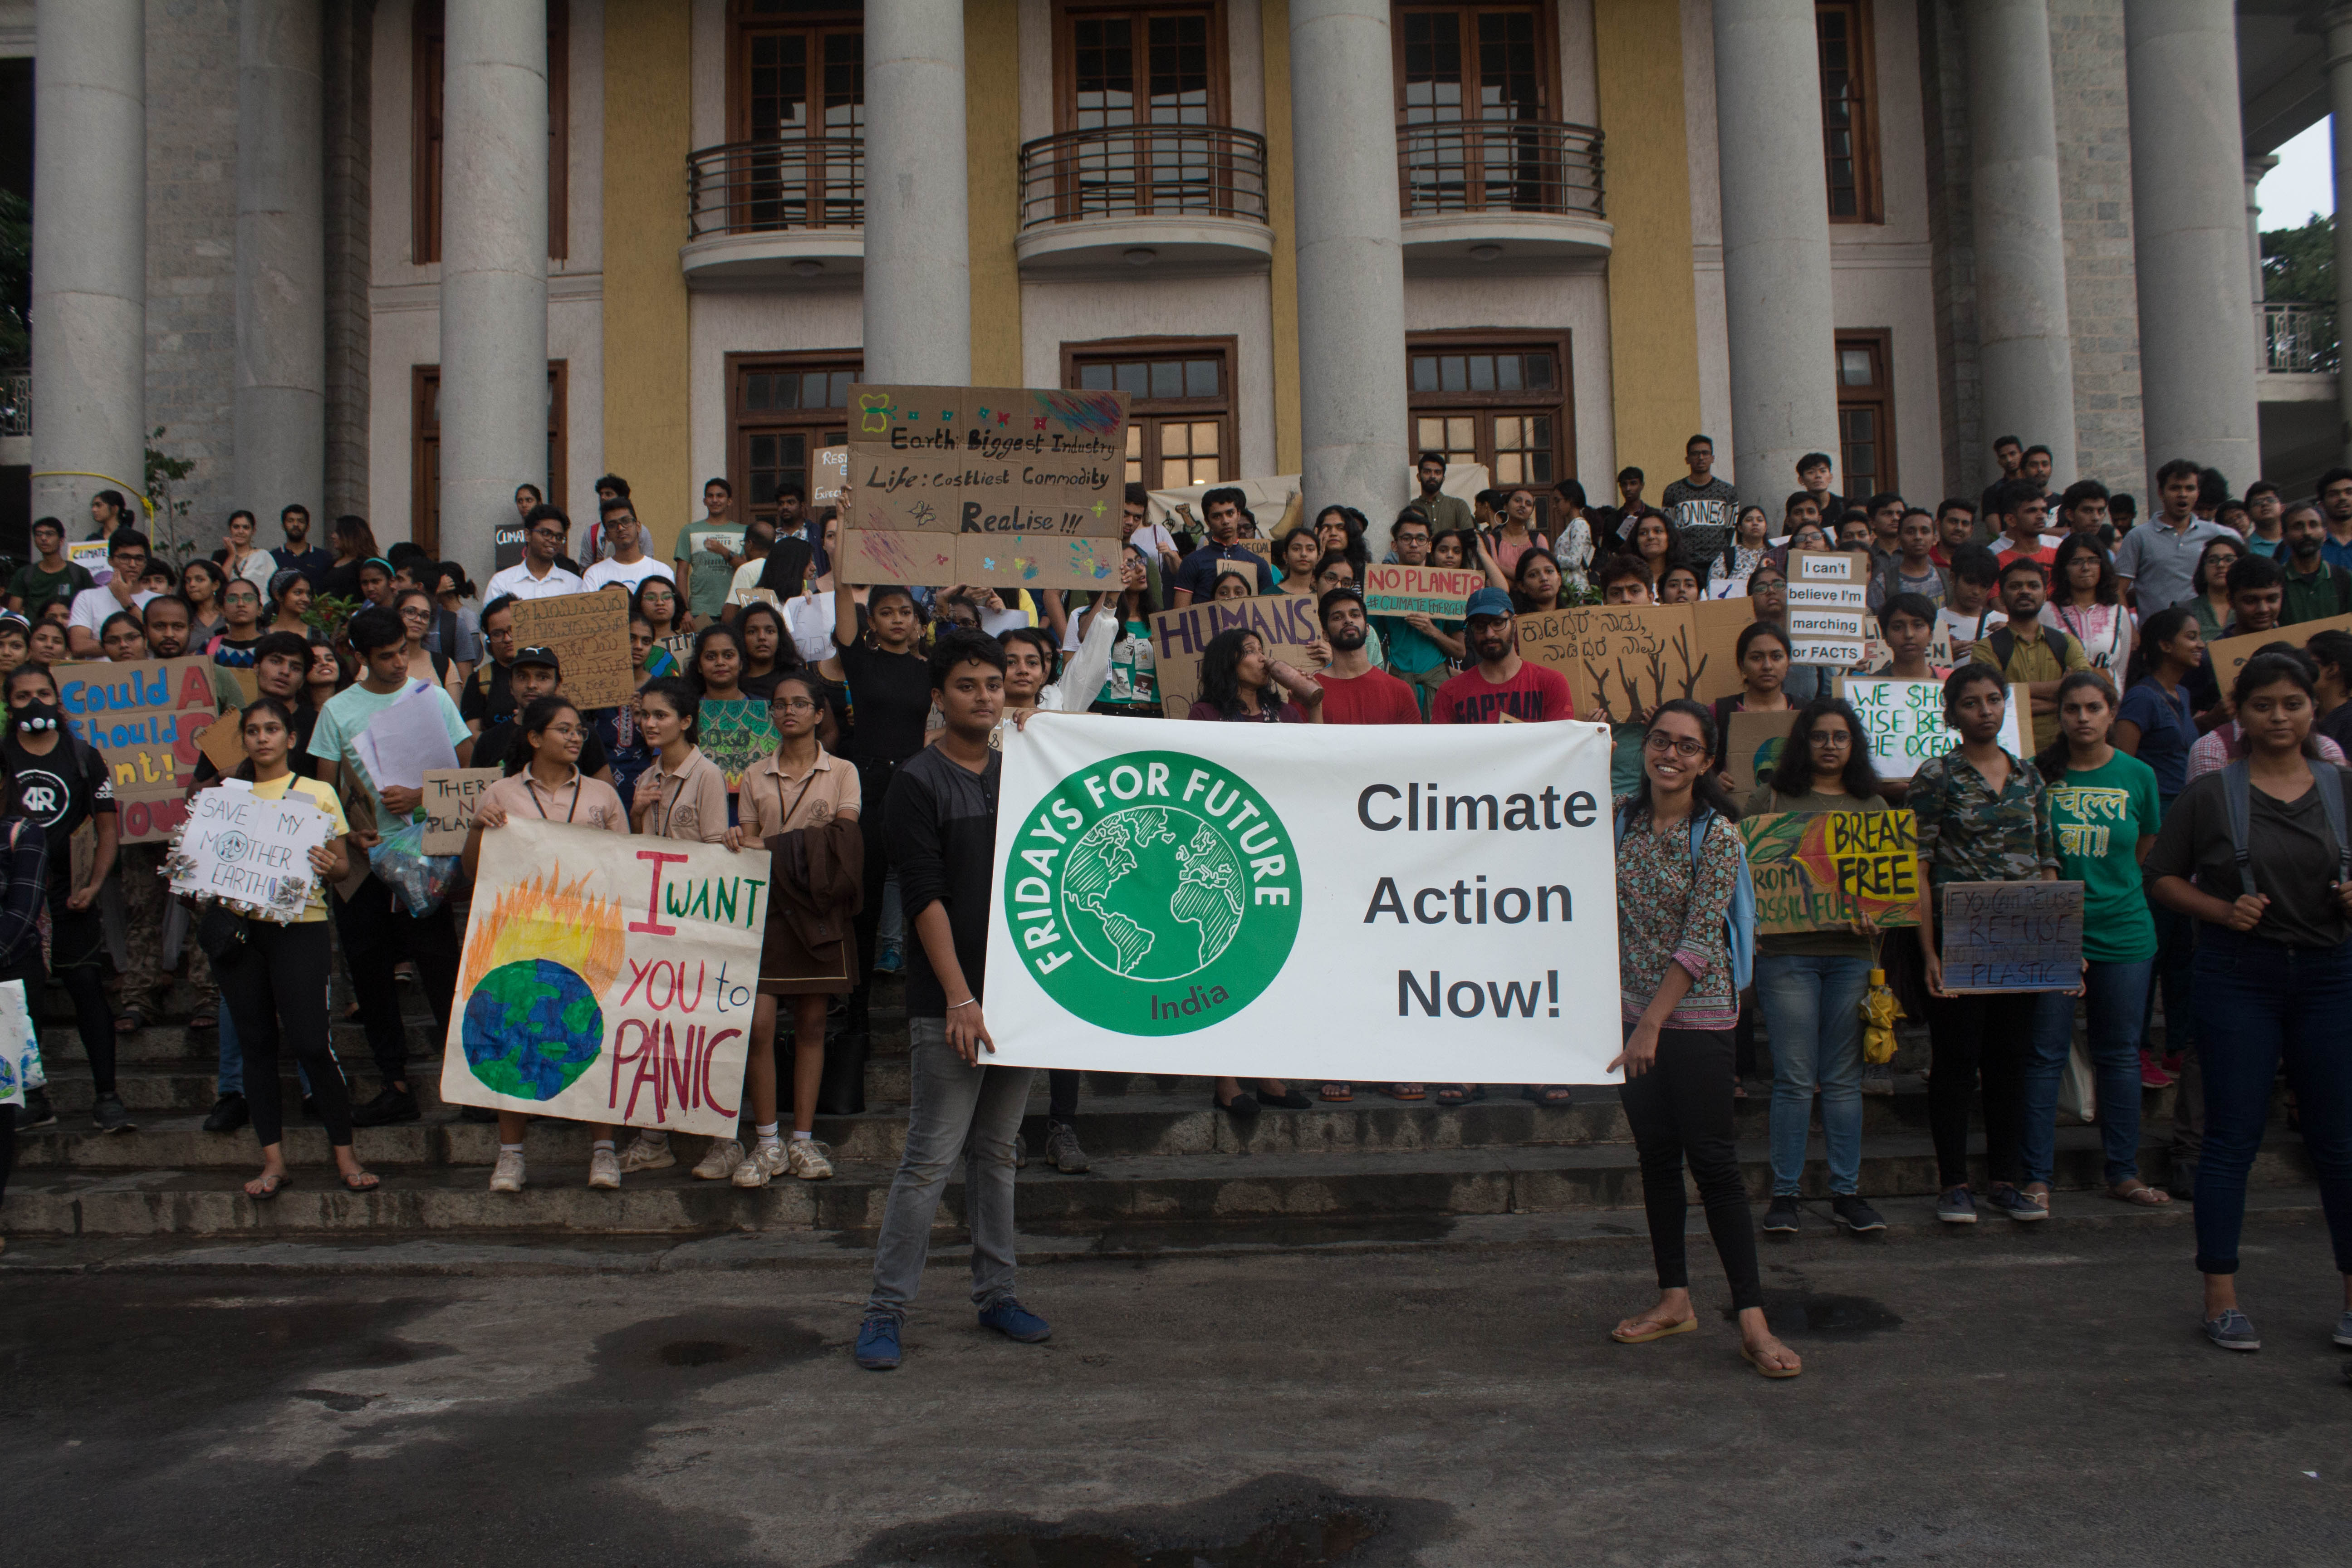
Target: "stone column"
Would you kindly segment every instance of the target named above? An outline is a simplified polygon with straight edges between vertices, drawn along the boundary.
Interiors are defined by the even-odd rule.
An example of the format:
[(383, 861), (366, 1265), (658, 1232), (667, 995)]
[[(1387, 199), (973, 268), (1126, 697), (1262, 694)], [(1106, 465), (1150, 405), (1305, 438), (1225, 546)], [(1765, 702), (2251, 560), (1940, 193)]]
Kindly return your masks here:
[(441, 443), (440, 553), (485, 572), (495, 558), (494, 526), (512, 515), (512, 492), (519, 483), (548, 484), (547, 296), (549, 131), (545, 12), (542, 0), (468, 0), (448, 6), (445, 48), (440, 413)]
[(1409, 427), (1396, 127), (1391, 90), (1392, 48), (1387, 0), (1291, 0), (1289, 34), (1302, 445), (1302, 492), (1308, 512), (1331, 503), (1360, 507), (1370, 522), (1370, 548), (1382, 549), (1390, 519), (1407, 495)]
[(33, 512), (60, 517), (69, 538), (81, 539), (89, 530), (89, 496), (101, 489), (120, 489), (133, 504), (143, 489), (146, 262), (145, 190), (144, 6), (142, 0), (90, 0), (36, 8), (35, 183), (40, 210), (32, 242)]
[(2266, 300), (2266, 288), (2262, 264), (2259, 184), (2278, 164), (2281, 159), (2274, 154), (2248, 157), (2245, 161), (2245, 195), (2248, 255), (2252, 288), (2252, 300), (2258, 307)]
[(2048, 16), (2045, 0), (1970, 0), (1967, 5), (1969, 132), (1983, 416), (1987, 429), (2021, 434), (2027, 444), (2046, 443), (2054, 454), (2051, 488), (2062, 489), (2076, 478), (2074, 388)]
[[(2332, 173), (2337, 209), (2341, 208), (2340, 193), (2352, 188), (2352, 5), (2336, 6), (2326, 16), (2326, 67), (2329, 86), (2332, 123)], [(2352, 322), (2352, 221), (2339, 217), (2336, 229), (2336, 316), (2340, 346), (2344, 335), (2343, 323)], [(2352, 375), (2338, 372), (2339, 427), (2337, 466), (2352, 466)]]
[(1814, 8), (1810, 0), (1743, 0), (1714, 6), (1716, 80), (1735, 481), (1744, 500), (1764, 505), (1777, 520), (1780, 502), (1796, 486), (1795, 463), (1808, 450), (1839, 455), (1829, 237)]
[(866, 189), (863, 376), (869, 383), (962, 385), (971, 378), (971, 296), (963, 0), (891, 0), (867, 9), (864, 47)]
[(2146, 453), (2151, 468), (2179, 457), (2220, 468), (2238, 489), (2261, 474), (2251, 281), (2247, 275), (2242, 151), (2233, 7), (2230, 0), (2126, 0), (2125, 15), (2137, 278)]
[(235, 494), (238, 503), (274, 521), (283, 506), (299, 501), (314, 518), (314, 538), (324, 533), (324, 240), (322, 199), (320, 8), (315, 0), (240, 0), (236, 255), (236, 367), (233, 399)]

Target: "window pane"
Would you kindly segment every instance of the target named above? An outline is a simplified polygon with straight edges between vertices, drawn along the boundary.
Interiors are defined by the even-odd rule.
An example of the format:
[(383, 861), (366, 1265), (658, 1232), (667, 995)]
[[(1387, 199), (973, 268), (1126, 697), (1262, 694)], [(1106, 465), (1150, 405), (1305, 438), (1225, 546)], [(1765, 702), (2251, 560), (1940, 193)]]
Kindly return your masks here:
[(1522, 384), (1522, 371), (1523, 356), (1516, 354), (1496, 355), (1496, 363), (1497, 388), (1501, 390), (1520, 390)]
[(1475, 420), (1466, 417), (1454, 417), (1446, 420), (1447, 437), (1445, 446), (1449, 453), (1464, 454), (1462, 461), (1474, 461), (1476, 449)]
[(1526, 385), (1531, 389), (1550, 389), (1555, 384), (1553, 374), (1553, 363), (1549, 353), (1531, 353), (1525, 356), (1525, 373)]
[(1080, 388), (1086, 390), (1113, 390), (1113, 367), (1108, 364), (1083, 364), (1079, 368)]
[(1143, 426), (1141, 422), (1131, 421), (1127, 427), (1126, 457), (1131, 460), (1139, 458), (1142, 453)]
[(1156, 399), (1182, 397), (1183, 394), (1181, 364), (1177, 362), (1155, 362), (1150, 365), (1150, 395)]
[(1871, 355), (1869, 349), (1850, 347), (1840, 349), (1841, 381), (1844, 385), (1865, 386), (1873, 384)]
[(772, 377), (763, 374), (754, 374), (748, 378), (746, 405), (749, 409), (764, 410), (771, 406)]
[(1140, 363), (1124, 363), (1116, 366), (1116, 389), (1127, 393), (1132, 397), (1140, 397), (1149, 395), (1149, 366)]
[(1466, 389), (1467, 376), (1465, 356), (1448, 355), (1441, 357), (1441, 389), (1444, 391), (1462, 391)]
[(1494, 355), (1480, 354), (1468, 357), (1469, 390), (1483, 392), (1495, 390)]
[(1412, 390), (1418, 393), (1438, 390), (1438, 369), (1436, 360), (1431, 356), (1415, 356), (1412, 359), (1411, 383)]
[(1194, 456), (1214, 456), (1218, 454), (1220, 443), (1220, 425), (1214, 421), (1192, 422), (1190, 426), (1190, 448)]
[(772, 468), (776, 461), (776, 439), (772, 436), (755, 436), (750, 441), (751, 463), (754, 468)]
[(1213, 360), (1185, 361), (1185, 395), (1195, 397), (1214, 397), (1219, 395), (1220, 363)]

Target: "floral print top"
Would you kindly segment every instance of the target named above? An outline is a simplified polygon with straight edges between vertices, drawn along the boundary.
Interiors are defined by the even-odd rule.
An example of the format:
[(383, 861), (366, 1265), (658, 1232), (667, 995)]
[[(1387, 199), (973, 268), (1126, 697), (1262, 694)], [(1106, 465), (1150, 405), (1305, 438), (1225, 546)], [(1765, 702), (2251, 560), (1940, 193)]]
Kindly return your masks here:
[[(1633, 813), (1616, 848), (1622, 1019), (1637, 1021), (1657, 993), (1670, 964), (1679, 965), (1693, 977), (1693, 984), (1663, 1026), (1677, 1029), (1714, 1031), (1733, 1028), (1738, 1022), (1738, 1002), (1733, 987), (1725, 920), (1742, 866), (1735, 824), (1718, 816), (1710, 823), (1698, 856), (1692, 854), (1688, 823), (1676, 824), (1661, 837), (1646, 810)], [(1616, 802), (1617, 819), (1624, 822), (1633, 796)]]

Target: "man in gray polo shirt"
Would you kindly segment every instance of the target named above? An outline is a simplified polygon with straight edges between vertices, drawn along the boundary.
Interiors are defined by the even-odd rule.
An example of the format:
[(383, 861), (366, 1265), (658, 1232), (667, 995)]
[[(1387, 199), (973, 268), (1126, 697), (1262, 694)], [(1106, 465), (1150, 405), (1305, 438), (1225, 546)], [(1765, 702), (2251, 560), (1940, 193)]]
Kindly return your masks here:
[(2193, 510), (2199, 493), (2201, 471), (2194, 462), (2176, 458), (2158, 469), (2156, 478), (2162, 511), (2127, 532), (2118, 541), (2114, 556), (2115, 570), (2142, 617), (2189, 599), (2195, 565), (2207, 542), (2217, 537), (2235, 537), (2234, 532), (2217, 522), (2197, 518)]

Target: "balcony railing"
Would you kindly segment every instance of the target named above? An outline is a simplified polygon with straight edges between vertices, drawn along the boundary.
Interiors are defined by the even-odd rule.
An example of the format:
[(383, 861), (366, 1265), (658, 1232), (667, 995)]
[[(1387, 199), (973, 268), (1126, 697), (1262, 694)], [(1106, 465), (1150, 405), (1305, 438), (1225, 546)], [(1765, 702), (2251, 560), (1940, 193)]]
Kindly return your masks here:
[(2264, 370), (2275, 374), (2319, 373), (2333, 374), (2338, 369), (2339, 347), (2335, 308), (2331, 305), (2293, 301), (2265, 301), (2260, 306)]
[(1264, 225), (1267, 220), (1265, 138), (1249, 132), (1226, 127), (1183, 125), (1136, 125), (1066, 132), (1026, 143), (1021, 152), (1021, 210), (1023, 229), (1096, 218), (1184, 217), (1234, 219)]
[(689, 153), (689, 237), (802, 230), (850, 229), (862, 226), (865, 170), (862, 137), (795, 138), (723, 144)]
[(1526, 121), (1415, 122), (1398, 127), (1398, 158), (1403, 217), (1486, 212), (1603, 217), (1602, 132), (1586, 125)]
[(28, 368), (0, 370), (0, 437), (27, 437), (31, 434), (32, 417), (32, 376)]

